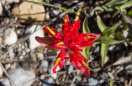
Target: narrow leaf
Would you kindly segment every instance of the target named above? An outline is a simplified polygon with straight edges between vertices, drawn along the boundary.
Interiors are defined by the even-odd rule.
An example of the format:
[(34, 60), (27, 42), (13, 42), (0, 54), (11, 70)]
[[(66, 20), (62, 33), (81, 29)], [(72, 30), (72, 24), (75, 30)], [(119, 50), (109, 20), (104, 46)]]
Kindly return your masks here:
[(90, 33), (89, 26), (88, 28), (88, 24), (87, 20), (88, 22), (88, 17), (85, 17), (84, 21), (83, 22), (83, 32), (86, 33)]
[(111, 86), (113, 86), (115, 80), (113, 79), (112, 79), (109, 84)]
[(104, 9), (101, 7), (97, 6), (94, 10), (95, 11), (102, 11), (103, 13)]
[(113, 18), (118, 14), (121, 12), (118, 10), (112, 15), (112, 19)]
[(101, 46), (101, 57), (102, 63), (101, 61), (102, 68), (104, 65), (105, 58), (106, 56), (108, 51), (108, 47), (109, 45), (102, 43)]
[(132, 19), (127, 15), (123, 13), (122, 14), (122, 15), (124, 19), (126, 22), (127, 23), (132, 24)]
[(106, 28), (107, 28), (103, 22), (102, 21), (99, 15), (97, 15), (97, 22), (98, 26), (102, 33)]
[(89, 54), (90, 47), (86, 47), (85, 50), (85, 54), (87, 58), (88, 60), (89, 58), (89, 56), (90, 52)]
[(117, 31), (116, 36), (117, 38), (121, 40), (123, 40), (129, 44), (131, 45), (131, 43), (124, 37), (122, 33), (118, 32)]
[(108, 45), (115, 44), (119, 43), (120, 41), (115, 40), (109, 37), (104, 36), (104, 38), (103, 36), (101, 42)]
[(121, 8), (125, 8), (130, 7), (132, 6), (132, 0), (131, 0), (127, 2), (122, 5)]
[(88, 60), (90, 47), (87, 47), (83, 49), (83, 52), (78, 53), (84, 57), (84, 58)]
[(121, 23), (122, 22), (118, 23), (117, 23), (111, 27), (104, 30), (103, 33), (105, 36), (110, 36), (112, 33), (113, 35), (113, 33)]

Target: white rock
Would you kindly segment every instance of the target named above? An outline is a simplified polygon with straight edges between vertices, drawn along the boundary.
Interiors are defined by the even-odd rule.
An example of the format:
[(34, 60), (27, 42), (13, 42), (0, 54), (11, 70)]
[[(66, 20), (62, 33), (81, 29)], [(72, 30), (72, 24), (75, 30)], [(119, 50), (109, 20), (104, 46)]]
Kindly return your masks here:
[(53, 85), (54, 81), (52, 77), (46, 77), (43, 81), (42, 86), (53, 86), (52, 83)]
[[(31, 27), (26, 29), (29, 31), (26, 31), (32, 33), (33, 32), (32, 29), (35, 30), (36, 28), (36, 30), (31, 36), (30, 34), (29, 41), (30, 42), (29, 47), (30, 49), (34, 49), (39, 46), (41, 45), (35, 40), (36, 35), (37, 36), (42, 37), (44, 37), (44, 32), (41, 26), (34, 25)], [(29, 29), (31, 30), (28, 30)]]
[(2, 77), (3, 73), (3, 71), (1, 67), (0, 68), (0, 77)]
[(8, 28), (10, 29), (6, 29), (4, 33), (4, 40), (5, 44), (10, 45), (11, 45), (17, 42), (17, 38), (18, 40), (16, 32), (15, 33), (14, 29)]
[[(10, 77), (14, 82), (16, 86), (31, 86), (31, 85), (33, 82), (35, 78), (35, 73), (32, 71), (28, 71), (21, 68), (19, 68), (11, 70), (8, 72)], [(5, 78), (3, 82), (2, 83), (4, 86), (15, 86), (13, 84), (11, 85), (11, 84), (8, 78)]]
[(40, 66), (40, 70), (41, 69), (45, 72), (47, 72), (49, 63), (45, 60), (41, 60)]

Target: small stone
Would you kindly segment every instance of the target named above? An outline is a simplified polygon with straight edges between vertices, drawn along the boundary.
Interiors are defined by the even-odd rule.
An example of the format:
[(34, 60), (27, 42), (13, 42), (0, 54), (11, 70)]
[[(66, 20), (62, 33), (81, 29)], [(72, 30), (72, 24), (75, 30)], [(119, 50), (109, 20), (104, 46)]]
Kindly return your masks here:
[(71, 64), (68, 69), (68, 72), (69, 74), (73, 72), (74, 68)]
[(25, 49), (26, 53), (29, 53), (31, 51), (29, 50), (31, 49), (27, 48)]
[(5, 65), (5, 69), (8, 70), (10, 68), (11, 64), (10, 63)]
[(37, 53), (36, 56), (37, 54), (37, 58), (43, 58), (45, 56), (41, 53)]
[(41, 69), (45, 72), (47, 72), (49, 63), (45, 60), (41, 60), (40, 66), (40, 70)]
[(25, 58), (23, 56), (19, 56), (19, 59), (22, 60)]
[(2, 44), (3, 40), (1, 36), (0, 39), (0, 44)]
[(29, 0), (27, 1), (23, 1), (23, 2), (12, 10), (12, 14), (15, 16), (19, 16), (19, 19), (21, 23), (29, 24), (33, 23), (42, 22), (45, 20), (49, 19), (49, 15), (48, 12), (45, 12), (45, 9), (43, 5), (37, 3), (27, 2), (30, 1), (37, 2), (39, 1), (37, 0)]
[[(28, 71), (21, 68), (17, 68), (15, 69), (9, 70), (8, 73), (10, 77), (14, 82), (16, 86), (31, 86), (31, 85), (35, 79), (35, 73), (32, 71)], [(2, 80), (2, 83), (4, 86), (15, 86), (13, 84), (11, 85), (11, 84), (8, 78), (5, 78), (3, 82)]]
[(14, 44), (15, 42), (16, 44), (18, 37), (17, 39), (17, 34), (16, 33), (13, 29), (9, 28), (10, 29), (6, 29), (4, 33), (4, 40), (5, 44), (10, 45)]
[(9, 55), (12, 60), (15, 56), (15, 54), (12, 48), (10, 51), (9, 49)]
[(42, 86), (53, 86), (54, 81), (52, 77), (45, 77), (43, 81)]
[(90, 78), (88, 80), (89, 83), (87, 84), (90, 86), (95, 86), (99, 83), (98, 82), (96, 79)]
[(82, 80), (81, 76), (76, 76), (76, 79), (80, 82)]
[(24, 51), (22, 51), (22, 55), (25, 56), (26, 54), (26, 52)]
[(16, 65), (18, 64), (14, 63), (12, 64), (11, 64), (10, 68), (12, 69), (16, 68)]
[(36, 61), (37, 60), (36, 55), (36, 54), (31, 52), (30, 54), (30, 58), (34, 61)]
[(123, 30), (123, 33), (124, 37), (127, 37), (129, 33), (128, 32), (128, 28), (127, 30)]
[(45, 76), (44, 74), (40, 76), (41, 81), (42, 80), (46, 77)]
[(0, 65), (0, 77), (2, 77), (3, 73), (3, 71)]

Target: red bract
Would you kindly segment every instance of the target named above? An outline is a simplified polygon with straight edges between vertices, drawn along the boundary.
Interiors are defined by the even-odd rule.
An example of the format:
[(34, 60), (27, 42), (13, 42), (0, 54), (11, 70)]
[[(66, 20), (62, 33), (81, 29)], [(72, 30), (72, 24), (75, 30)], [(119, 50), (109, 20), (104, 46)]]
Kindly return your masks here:
[[(74, 66), (80, 70), (86, 75), (90, 75), (90, 68), (89, 68), (87, 59), (84, 58), (81, 53), (83, 50), (83, 48), (86, 48), (88, 46), (92, 46), (94, 41), (100, 36), (99, 34), (89, 33), (79, 33), (78, 31), (80, 27), (80, 20), (78, 20), (72, 23), (69, 20), (68, 15), (65, 15), (64, 19), (64, 23), (62, 27), (62, 34), (61, 34), (54, 29), (55, 28), (50, 28), (49, 26), (45, 26), (44, 29), (47, 33), (51, 35), (51, 37), (36, 37), (36, 39), (40, 44), (41, 45), (44, 47), (57, 50), (60, 50), (60, 52), (57, 57), (54, 63), (53, 69), (53, 73), (57, 73), (56, 72), (57, 67), (62, 68), (64, 64), (64, 60), (66, 59), (70, 59), (70, 61)], [(68, 54), (68, 57), (66, 57), (66, 54)]]

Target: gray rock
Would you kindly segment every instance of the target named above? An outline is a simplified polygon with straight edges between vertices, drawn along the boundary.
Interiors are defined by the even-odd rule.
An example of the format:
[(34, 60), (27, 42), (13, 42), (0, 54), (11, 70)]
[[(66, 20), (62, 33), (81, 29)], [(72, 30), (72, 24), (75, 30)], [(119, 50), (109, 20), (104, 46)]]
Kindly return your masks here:
[[(21, 68), (18, 68), (10, 70), (9, 69), (8, 73), (10, 77), (14, 82), (16, 86), (31, 86), (31, 85), (33, 82), (35, 78), (35, 73), (32, 71), (28, 71)], [(11, 84), (8, 78), (5, 78), (3, 82), (2, 83), (4, 86), (15, 86), (13, 84), (11, 85)]]
[(43, 86), (53, 86), (54, 81), (52, 77), (47, 77), (45, 78), (44, 79), (42, 85)]
[(44, 60), (41, 60), (40, 66), (40, 70), (41, 69), (45, 72), (49, 71), (48, 70), (48, 68), (49, 64), (48, 61)]
[(95, 86), (99, 83), (98, 82), (96, 79), (90, 78), (88, 79), (88, 83), (89, 81), (88, 86)]

